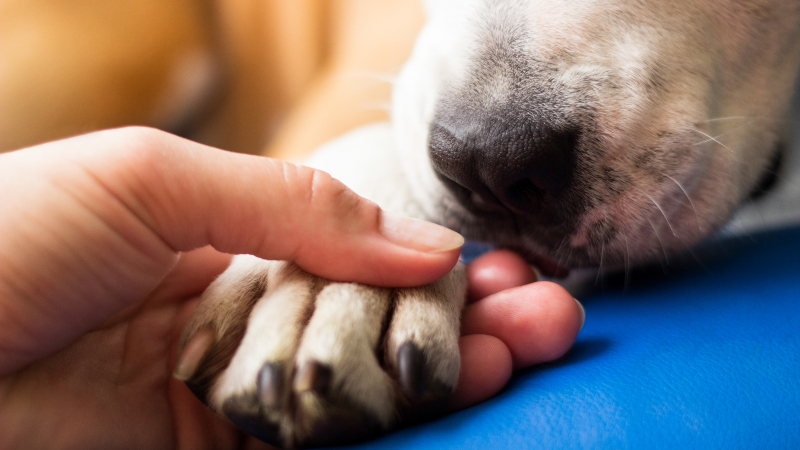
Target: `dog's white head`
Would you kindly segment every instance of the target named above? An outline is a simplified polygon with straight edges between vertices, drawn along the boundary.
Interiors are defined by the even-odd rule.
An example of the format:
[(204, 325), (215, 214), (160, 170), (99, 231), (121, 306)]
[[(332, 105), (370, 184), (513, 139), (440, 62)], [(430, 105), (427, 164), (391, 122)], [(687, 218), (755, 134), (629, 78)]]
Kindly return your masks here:
[(639, 262), (685, 248), (718, 229), (767, 174), (780, 140), (800, 58), (800, 0), (427, 0), (429, 21), (395, 87), (393, 120), (406, 171), (420, 195), (439, 199), (434, 207), (444, 223), (471, 238), (495, 242), (572, 265), (620, 266), (628, 261)]

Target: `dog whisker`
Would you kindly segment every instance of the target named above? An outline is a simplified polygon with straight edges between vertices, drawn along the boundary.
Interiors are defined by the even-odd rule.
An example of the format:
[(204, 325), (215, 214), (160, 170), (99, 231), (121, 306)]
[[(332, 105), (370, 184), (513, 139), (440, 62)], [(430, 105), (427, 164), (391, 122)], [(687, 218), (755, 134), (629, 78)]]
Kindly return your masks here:
[(553, 253), (554, 256), (559, 264), (564, 265), (566, 264), (566, 262), (562, 260), (562, 249), (568, 238), (568, 236), (565, 236), (562, 240), (559, 245)]
[(668, 218), (664, 211), (658, 203), (649, 195), (645, 192), (641, 190), (638, 191), (642, 193), (642, 194), (646, 196), (658, 209), (661, 213), (670, 229), (671, 233), (672, 231), (673, 236), (677, 237), (677, 236), (674, 229), (670, 223)]
[(691, 248), (691, 247), (685, 244), (684, 244), (687, 251), (703, 270), (707, 272), (708, 270), (707, 266), (702, 262), (696, 254)]
[(595, 286), (597, 285), (601, 278), (603, 262), (604, 254), (604, 246), (605, 242), (601, 240), (601, 248), (599, 266), (598, 265), (597, 275), (595, 281)]
[(659, 242), (664, 256), (664, 261), (662, 264), (660, 256), (658, 259), (662, 267), (663, 272), (666, 274), (667, 271), (666, 268), (669, 264), (668, 254), (658, 233), (655, 227), (650, 219), (647, 220), (653, 230), (655, 236)]
[(732, 128), (713, 137), (718, 140), (718, 139), (722, 137), (733, 133), (739, 131), (748, 126), (756, 122), (761, 119), (758, 116), (749, 120), (745, 123), (739, 124)]
[(556, 253), (562, 252), (561, 251), (568, 238), (568, 236), (565, 236), (560, 243), (556, 250)]
[(701, 231), (701, 223), (696, 209), (688, 193), (684, 188), (677, 180), (670, 176), (666, 174), (663, 175), (668, 178), (674, 182), (680, 189), (686, 197), (694, 213), (698, 230)]
[(718, 144), (733, 153), (733, 150), (721, 142), (716, 138), (702, 131), (695, 128), (683, 128), (686, 130), (693, 131), (703, 135), (709, 138), (691, 145), (696, 146), (712, 141)]
[(665, 258), (666, 263), (669, 264), (668, 257), (666, 250), (660, 237), (655, 227), (652, 222), (649, 218), (645, 219), (647, 220), (654, 232), (654, 234), (657, 239), (658, 240)]
[(720, 138), (738, 131), (747, 126), (759, 121), (769, 120), (776, 121), (786, 121), (786, 119), (771, 118), (766, 116), (731, 116), (729, 117), (725, 117), (700, 121), (697, 122), (698, 124), (703, 123), (711, 123), (734, 120), (747, 120), (746, 123), (739, 124), (733, 128), (719, 134), (713, 137), (695, 128), (685, 128), (683, 129), (694, 131), (700, 133), (709, 138), (705, 140), (692, 144), (696, 146), (711, 141), (716, 142), (726, 148), (729, 148), (719, 141)]
[(750, 116), (730, 116), (726, 117), (721, 117), (710, 119), (697, 121), (697, 123), (705, 123), (725, 121), (734, 120), (740, 120), (757, 119), (760, 117)]
[(759, 120), (779, 122), (787, 122), (788, 119), (780, 117), (773, 117), (765, 115), (759, 116), (733, 116), (721, 117), (703, 120), (696, 121), (696, 123), (708, 123), (724, 121), (735, 120)]
[(569, 267), (569, 263), (571, 259), (573, 248), (572, 246), (569, 246), (569, 251), (566, 258), (564, 266)]

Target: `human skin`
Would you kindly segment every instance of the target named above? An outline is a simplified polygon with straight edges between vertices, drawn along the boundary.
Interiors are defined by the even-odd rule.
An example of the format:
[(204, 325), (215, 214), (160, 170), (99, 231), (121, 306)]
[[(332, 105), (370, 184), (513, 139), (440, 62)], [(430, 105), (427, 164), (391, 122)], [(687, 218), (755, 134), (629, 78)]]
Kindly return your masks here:
[[(173, 378), (180, 332), (204, 289), (228, 265), (231, 253), (251, 253), (266, 259), (289, 259), (311, 272), (329, 278), (389, 286), (411, 286), (432, 281), (451, 269), (459, 255), (460, 236), (435, 226), (410, 222), (413, 234), (386, 231), (381, 210), (323, 173), (267, 158), (227, 153), (151, 129), (129, 128), (96, 133), (0, 155), (0, 448), (240, 448), (267, 445), (246, 437), (199, 402), (181, 382)], [(462, 372), (450, 409), (460, 409), (492, 397), (507, 382), (513, 369), (557, 358), (569, 349), (583, 323), (583, 309), (557, 284), (534, 282), (529, 267), (517, 256), (506, 251), (479, 257), (467, 271), (475, 301), (465, 308), (461, 342)], [(504, 316), (510, 307), (517, 308), (511, 317)], [(351, 264), (335, 264), (345, 257)]]

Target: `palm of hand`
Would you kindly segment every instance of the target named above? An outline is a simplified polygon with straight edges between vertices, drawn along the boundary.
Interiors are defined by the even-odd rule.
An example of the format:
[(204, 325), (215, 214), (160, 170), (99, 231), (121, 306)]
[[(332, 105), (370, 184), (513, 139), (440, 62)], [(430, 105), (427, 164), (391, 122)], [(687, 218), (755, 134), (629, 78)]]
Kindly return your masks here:
[(228, 258), (211, 250), (204, 249), (184, 255), (176, 269), (145, 299), (79, 339), (63, 350), (0, 380), (0, 396), (2, 400), (4, 420), (0, 421), (0, 433), (15, 448), (14, 441), (26, 448), (86, 448), (86, 442), (97, 448), (235, 448), (241, 444), (242, 435), (200, 403), (183, 383), (173, 378), (171, 372), (176, 358), (177, 340), (196, 299), (213, 277), (224, 269)]
[[(221, 448), (273, 448), (260, 441), (245, 436), (200, 403), (184, 384), (172, 377), (180, 334), (204, 289), (228, 265), (229, 257), (208, 247), (183, 254), (174, 270), (144, 299), (82, 336), (67, 347), (8, 376), (0, 378), (0, 448), (61, 448)], [(523, 367), (557, 358), (569, 348), (583, 321), (577, 305), (565, 291), (552, 285), (536, 283), (499, 293), (467, 306), (464, 315), (463, 333), (471, 335), (461, 337), (463, 369), (450, 409), (459, 409), (490, 398), (508, 381), (512, 367)], [(481, 264), (495, 271), (503, 266), (502, 277), (496, 273), (483, 280), (479, 270), (468, 277), (479, 289), (473, 293), (474, 299), (530, 282), (527, 266), (518, 257), (515, 265), (501, 254), (505, 262), (497, 265)], [(517, 313), (516, 326), (509, 327), (507, 318), (511, 309)]]

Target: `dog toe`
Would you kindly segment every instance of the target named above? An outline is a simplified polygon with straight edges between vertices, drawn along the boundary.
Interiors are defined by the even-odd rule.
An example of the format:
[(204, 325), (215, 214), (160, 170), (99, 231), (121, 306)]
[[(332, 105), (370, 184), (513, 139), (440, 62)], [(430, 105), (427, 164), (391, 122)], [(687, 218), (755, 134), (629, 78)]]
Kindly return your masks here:
[(442, 279), (425, 287), (397, 290), (394, 311), (386, 335), (386, 363), (390, 372), (395, 373), (403, 395), (403, 418), (408, 423), (426, 420), (442, 413), (457, 383), (460, 366), (458, 343), (461, 310), (465, 296), (463, 269), (460, 265)]
[(394, 382), (381, 366), (377, 356), (381, 350), (383, 325), (390, 307), (391, 291), (357, 284), (335, 283), (325, 287), (317, 296), (313, 315), (306, 327), (296, 355), (293, 391), (295, 400), (294, 423), (294, 440), (301, 446), (341, 444), (358, 441), (390, 427), (394, 424), (396, 396)]
[[(456, 280), (464, 275), (458, 270), (441, 281), (421, 288), (391, 290), (351, 283), (333, 283), (310, 275), (290, 264), (273, 262), (258, 269), (266, 272), (263, 289), (241, 289), (228, 277), (221, 277), (224, 286), (214, 286), (209, 297), (220, 309), (205, 305), (203, 316), (186, 334), (185, 347), (176, 372), (207, 403), (244, 431), (270, 444), (291, 448), (339, 445), (358, 442), (386, 431), (400, 424), (427, 419), (443, 412), (457, 380), (459, 366), (458, 353), (459, 316), (465, 293)], [(214, 300), (227, 287), (234, 297), (244, 292), (257, 292), (259, 296), (245, 311), (239, 303), (235, 304), (236, 319), (227, 318), (231, 301)], [(213, 359), (215, 370), (206, 367)]]

